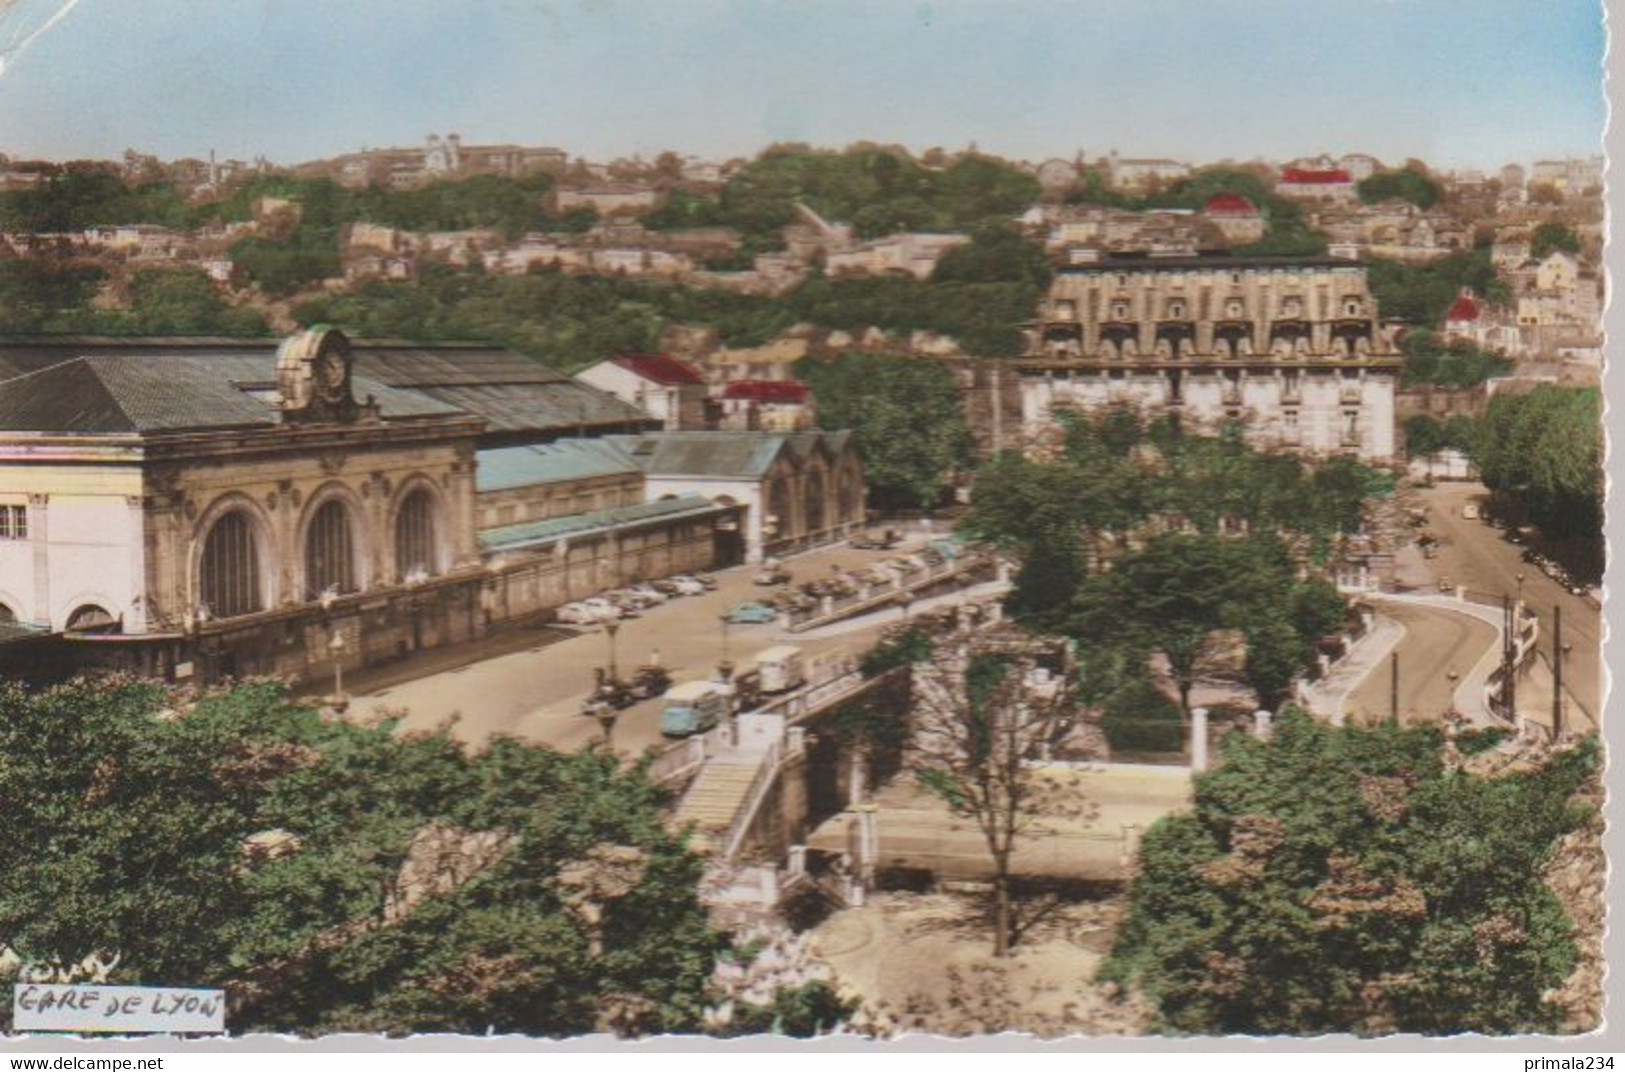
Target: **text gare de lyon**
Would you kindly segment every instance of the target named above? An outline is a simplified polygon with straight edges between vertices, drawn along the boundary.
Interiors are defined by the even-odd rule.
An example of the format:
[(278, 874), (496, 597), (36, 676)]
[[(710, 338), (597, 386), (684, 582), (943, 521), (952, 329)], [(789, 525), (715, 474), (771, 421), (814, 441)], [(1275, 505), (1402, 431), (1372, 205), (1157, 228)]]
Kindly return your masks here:
[(92, 988), (66, 989), (51, 987), (29, 986), (19, 990), (15, 1000), (17, 1009), (32, 1012), (46, 1012), (56, 1009), (89, 1012), (100, 1010), (107, 1017), (147, 1013), (157, 1016), (184, 1014), (214, 1016), (219, 1010), (222, 995), (207, 996), (186, 992), (166, 993), (162, 991), (138, 994), (108, 993)]

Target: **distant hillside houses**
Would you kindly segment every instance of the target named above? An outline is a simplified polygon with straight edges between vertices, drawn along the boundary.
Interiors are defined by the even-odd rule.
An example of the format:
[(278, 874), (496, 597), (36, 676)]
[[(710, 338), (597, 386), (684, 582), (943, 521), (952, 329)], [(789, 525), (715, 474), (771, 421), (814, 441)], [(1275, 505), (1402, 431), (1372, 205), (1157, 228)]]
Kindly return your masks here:
[(430, 133), (421, 147), (367, 149), (337, 157), (296, 165), (294, 172), (303, 177), (325, 177), (352, 189), (376, 185), (388, 189), (411, 189), (435, 180), (450, 180), (486, 174), (520, 176), (537, 173), (562, 174), (569, 160), (559, 148), (510, 145), (463, 145), (459, 134), (453, 133), (443, 137)]

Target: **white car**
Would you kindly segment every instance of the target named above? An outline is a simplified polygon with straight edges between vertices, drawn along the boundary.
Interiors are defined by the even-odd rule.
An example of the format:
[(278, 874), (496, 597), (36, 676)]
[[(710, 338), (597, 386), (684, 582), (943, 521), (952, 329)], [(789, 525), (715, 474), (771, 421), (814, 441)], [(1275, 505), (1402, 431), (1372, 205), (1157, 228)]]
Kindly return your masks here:
[(646, 606), (650, 606), (662, 604), (667, 601), (667, 596), (645, 582), (630, 586), (627, 591), (642, 602)]
[(605, 599), (596, 597), (587, 600), (569, 603), (560, 607), (556, 613), (557, 620), (567, 624), (590, 625), (621, 618), (621, 610)]
[(685, 575), (679, 575), (669, 579), (671, 584), (675, 587), (679, 594), (686, 596), (702, 595), (707, 589), (700, 581), (693, 577)]

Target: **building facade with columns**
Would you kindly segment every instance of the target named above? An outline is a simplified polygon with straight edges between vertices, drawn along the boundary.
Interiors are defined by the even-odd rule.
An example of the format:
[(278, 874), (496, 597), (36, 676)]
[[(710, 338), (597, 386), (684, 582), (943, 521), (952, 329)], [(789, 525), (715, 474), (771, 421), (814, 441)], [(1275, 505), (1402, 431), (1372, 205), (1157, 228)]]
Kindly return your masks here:
[(1026, 355), (1017, 362), (1024, 432), (1033, 433), (1052, 424), (1057, 410), (1119, 406), (1178, 414), (1189, 426), (1213, 431), (1237, 421), (1254, 445), (1314, 455), (1350, 454), (1369, 462), (1389, 462), (1395, 456), (1394, 397), (1402, 359), (1368, 289), (1365, 265), (1334, 258), (1270, 258), (1204, 254), (1172, 257), (1116, 255), (1059, 268), (1036, 321), (1026, 326)]

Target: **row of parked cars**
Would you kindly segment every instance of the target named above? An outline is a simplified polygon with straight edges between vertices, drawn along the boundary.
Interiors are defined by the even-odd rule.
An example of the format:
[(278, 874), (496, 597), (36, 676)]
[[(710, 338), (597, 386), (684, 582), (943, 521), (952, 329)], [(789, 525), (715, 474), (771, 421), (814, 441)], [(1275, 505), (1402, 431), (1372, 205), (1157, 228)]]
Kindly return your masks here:
[(1526, 547), (1521, 555), (1522, 562), (1534, 565), (1574, 595), (1586, 595), (1589, 591), (1588, 586), (1578, 579), (1562, 564), (1531, 547)]
[(716, 588), (717, 581), (708, 574), (696, 573), (636, 584), (561, 606), (556, 613), (557, 621), (567, 624), (591, 625), (618, 619), (636, 617), (649, 608), (679, 597), (698, 595)]

